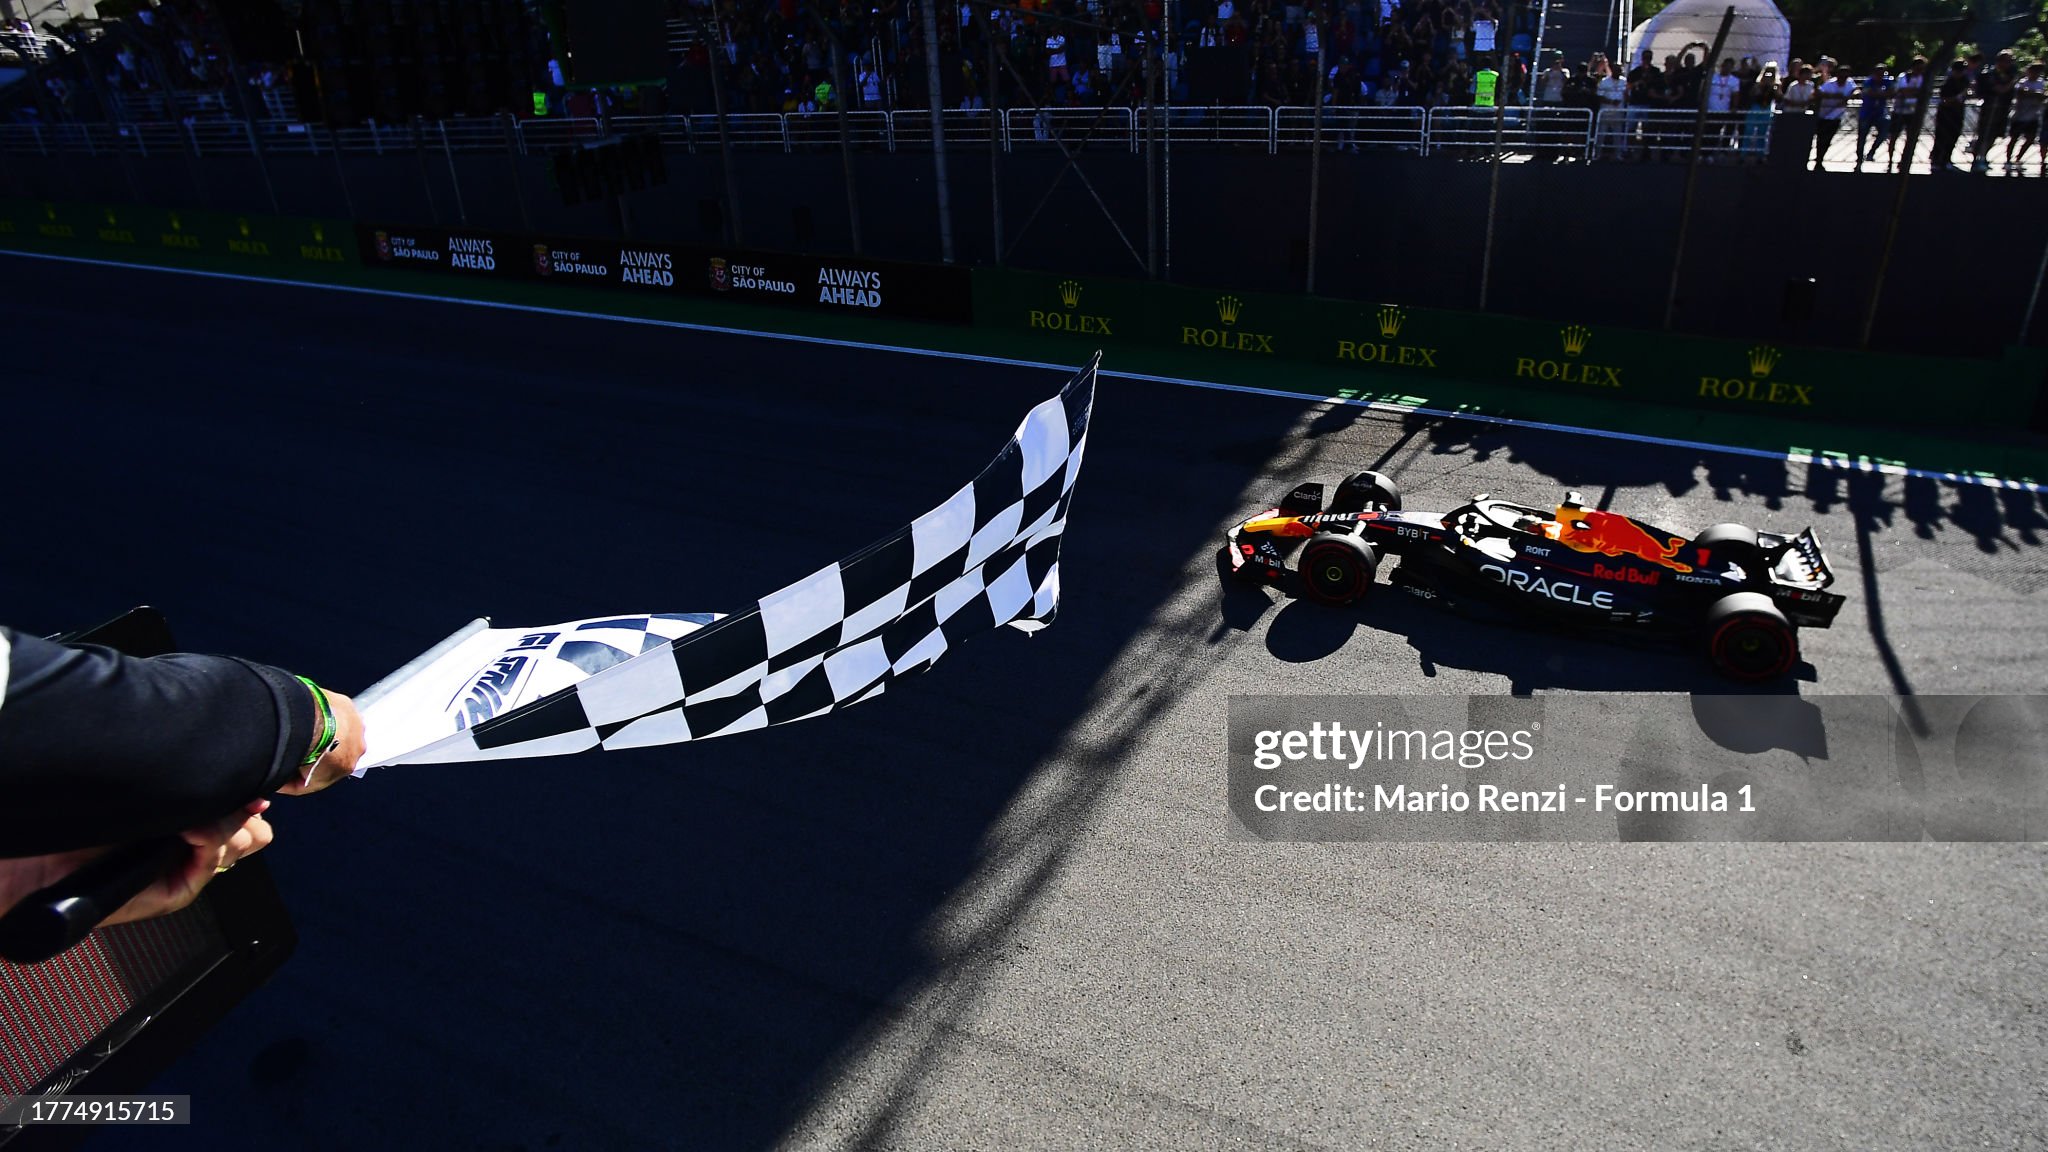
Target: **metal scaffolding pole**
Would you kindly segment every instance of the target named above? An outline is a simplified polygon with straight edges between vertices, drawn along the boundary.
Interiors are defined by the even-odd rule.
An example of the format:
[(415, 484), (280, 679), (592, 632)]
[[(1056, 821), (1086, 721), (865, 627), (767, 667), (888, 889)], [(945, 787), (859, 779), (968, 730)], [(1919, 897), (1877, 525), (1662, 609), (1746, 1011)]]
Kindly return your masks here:
[[(1687, 176), (1673, 253), (1671, 274), (1662, 328), (1671, 329), (1674, 323), (1684, 254), (1707, 115), (1707, 102), (1710, 85), (1704, 80), (1696, 99), (1696, 113)], [(1726, 10), (1704, 64), (1707, 78), (1713, 75), (1735, 16), (1735, 8), (1731, 5)]]
[(1323, 136), (1323, 103), (1326, 53), (1324, 47), (1324, 36), (1319, 34), (1315, 78), (1308, 218), (1308, 244), (1306, 260), (1305, 292), (1311, 295), (1315, 293), (1319, 231), (1320, 184)]
[[(995, 265), (1001, 266), (1004, 262), (1003, 219), (1001, 187), (1001, 131), (1004, 114), (999, 96), (997, 48), (992, 20), (982, 25), (987, 61), (987, 109), (989, 116), (989, 146), (991, 193), (992, 254)], [(988, 12), (992, 19), (995, 12), (992, 6)]]
[(936, 187), (942, 261), (947, 264), (955, 263), (951, 208), (943, 125), (943, 91), (939, 58), (940, 47), (938, 37), (937, 0), (922, 0), (927, 71), (928, 99), (933, 141)]

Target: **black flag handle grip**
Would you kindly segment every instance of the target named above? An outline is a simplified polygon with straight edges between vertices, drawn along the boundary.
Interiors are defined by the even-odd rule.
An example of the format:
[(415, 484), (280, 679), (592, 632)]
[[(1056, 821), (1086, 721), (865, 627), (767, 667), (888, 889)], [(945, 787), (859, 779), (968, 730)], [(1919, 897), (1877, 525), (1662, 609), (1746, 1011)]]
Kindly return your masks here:
[(0, 920), (0, 957), (20, 965), (44, 961), (75, 945), (103, 921), (152, 884), (184, 862), (192, 848), (179, 836), (167, 836), (117, 847), (47, 887), (25, 897)]

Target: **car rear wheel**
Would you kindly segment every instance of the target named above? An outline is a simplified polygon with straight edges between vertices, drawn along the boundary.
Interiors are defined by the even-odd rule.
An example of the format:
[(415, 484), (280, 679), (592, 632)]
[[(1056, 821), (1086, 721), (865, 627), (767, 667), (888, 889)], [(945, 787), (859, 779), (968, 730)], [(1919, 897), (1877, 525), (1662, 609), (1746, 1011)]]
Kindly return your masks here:
[(1375, 505), (1398, 511), (1402, 508), (1401, 496), (1397, 485), (1384, 475), (1371, 471), (1360, 471), (1349, 476), (1338, 485), (1329, 510), (1336, 513), (1358, 512)]
[(1763, 576), (1765, 558), (1754, 529), (1742, 524), (1724, 523), (1710, 526), (1692, 540), (1697, 556), (1702, 557), (1701, 567), (1719, 571), (1731, 562), (1741, 567), (1748, 578), (1753, 580)]
[(1797, 634), (1784, 615), (1765, 595), (1743, 591), (1720, 598), (1707, 610), (1705, 625), (1707, 655), (1718, 673), (1743, 682), (1760, 682), (1786, 675), (1798, 660)]
[(1333, 606), (1349, 605), (1361, 599), (1370, 591), (1376, 571), (1376, 557), (1371, 546), (1353, 535), (1318, 535), (1304, 546), (1296, 565), (1303, 582), (1305, 596), (1316, 602)]

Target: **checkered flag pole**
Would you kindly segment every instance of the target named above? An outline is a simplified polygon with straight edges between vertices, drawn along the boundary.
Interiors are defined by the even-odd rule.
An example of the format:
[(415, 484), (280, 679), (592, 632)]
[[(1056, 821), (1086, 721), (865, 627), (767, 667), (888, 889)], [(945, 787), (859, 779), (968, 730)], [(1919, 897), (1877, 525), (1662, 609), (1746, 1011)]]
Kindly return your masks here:
[(880, 695), (895, 679), (927, 669), (955, 644), (1004, 624), (1030, 633), (1051, 623), (1059, 601), (1059, 547), (1081, 462), (1100, 359), (1100, 352), (1058, 394), (1033, 408), (995, 461), (946, 501), (887, 538), (765, 597), (747, 611), (725, 616), (680, 613), (607, 618), (541, 628), (462, 632), (364, 694), (369, 747), (364, 767), (559, 755), (587, 750), (643, 747), (727, 735), (818, 716)]

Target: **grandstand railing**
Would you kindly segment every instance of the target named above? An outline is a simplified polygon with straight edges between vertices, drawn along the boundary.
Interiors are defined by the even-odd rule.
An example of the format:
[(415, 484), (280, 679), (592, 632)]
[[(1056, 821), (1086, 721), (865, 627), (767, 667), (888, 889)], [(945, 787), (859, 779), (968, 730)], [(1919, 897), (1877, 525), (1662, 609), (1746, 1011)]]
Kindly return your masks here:
[[(942, 111), (943, 132), (948, 145), (988, 145), (991, 131), (996, 129), (996, 120), (987, 109), (954, 109)], [(933, 142), (930, 115), (927, 110), (890, 112), (892, 147), (929, 148)]]
[[(1699, 118), (1693, 109), (1640, 109), (1603, 109), (1597, 118), (1592, 145), (1596, 156), (1614, 157), (1651, 155), (1675, 158), (1689, 153)], [(1709, 114), (1701, 131), (1702, 154), (1709, 157), (1732, 152), (1758, 160), (1767, 154), (1775, 116), (1752, 118), (1741, 112)]]
[(1511, 106), (1502, 108), (1438, 107), (1428, 110), (1426, 151), (1433, 154), (1449, 150), (1469, 154), (1483, 154), (1491, 149), (1497, 136), (1506, 150), (1539, 154), (1590, 156), (1593, 119), (1591, 110), (1575, 108)]
[(1138, 145), (1134, 111), (1127, 107), (1103, 108), (1011, 108), (1004, 113), (1005, 150), (1034, 146), (1055, 147), (1059, 141), (1075, 147), (1085, 138), (1091, 145), (1116, 143), (1128, 151), (1137, 151)]
[[(1388, 148), (1420, 152), (1427, 147), (1427, 110), (1419, 107), (1387, 106), (1334, 106), (1323, 109), (1323, 140), (1325, 148), (1342, 149)], [(1276, 110), (1274, 150), (1283, 147), (1311, 147), (1314, 137), (1315, 110), (1311, 108), (1283, 107)]]
[[(221, 116), (111, 123), (29, 123), (0, 125), (0, 155), (246, 155), (254, 153), (544, 153), (552, 148), (592, 145), (621, 133), (657, 132), (668, 146), (697, 153), (720, 147), (719, 117), (702, 113), (688, 115), (526, 119), (474, 117), (338, 128), (274, 119), (250, 121)], [(1651, 156), (1681, 159), (1691, 148), (1696, 112), (1670, 109), (1586, 109), (1514, 106), (1498, 110), (1501, 140), (1507, 153), (1590, 159)], [(1110, 108), (1011, 108), (995, 116), (985, 109), (943, 111), (948, 145), (986, 147), (993, 131), (1002, 150), (1068, 148), (1135, 153), (1144, 146), (1148, 130), (1144, 109)], [(1496, 110), (1464, 107), (1333, 106), (1323, 109), (1323, 147), (1330, 151), (1381, 149), (1470, 156), (1486, 155), (1494, 139)], [(1314, 139), (1314, 108), (1180, 105), (1155, 112), (1160, 137), (1175, 146), (1221, 147), (1272, 152), (1306, 150)], [(735, 113), (724, 117), (726, 146), (739, 149), (786, 152), (838, 147), (841, 121), (834, 112), (805, 113)], [(848, 111), (846, 125), (850, 146), (871, 152), (931, 147), (930, 113), (922, 109)], [(1703, 142), (1707, 158), (1758, 159), (1767, 153), (1777, 118), (1750, 118), (1741, 112), (1709, 116)], [(1830, 167), (1850, 167), (1856, 159), (1856, 111), (1853, 104), (1825, 160)], [(1962, 128), (1964, 152), (1975, 136), (1974, 107)], [(1927, 163), (1928, 143), (1923, 139), (1915, 170)], [(1929, 113), (1922, 133), (1933, 130)]]

